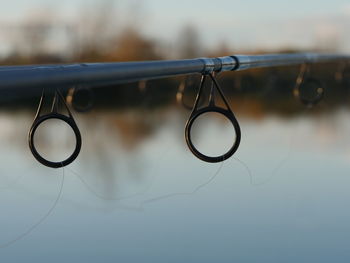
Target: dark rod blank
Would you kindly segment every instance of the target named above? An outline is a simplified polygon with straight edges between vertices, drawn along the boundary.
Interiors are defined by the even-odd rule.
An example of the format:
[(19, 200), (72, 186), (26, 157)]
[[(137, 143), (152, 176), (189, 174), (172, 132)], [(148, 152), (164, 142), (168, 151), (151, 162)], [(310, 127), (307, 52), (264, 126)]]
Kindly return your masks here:
[(207, 73), (250, 69), (252, 68), (282, 66), (294, 65), (308, 63), (334, 62), (349, 61), (350, 55), (305, 53), (297, 53), (295, 54), (244, 55), (239, 55), (214, 58), (203, 58), (180, 60), (133, 62), (105, 63), (72, 64), (64, 65), (42, 65), (20, 66), (4, 66), (0, 67), (0, 90), (14, 91), (18, 89), (22, 90), (47, 88), (51, 89), (60, 88), (68, 88), (72, 86), (79, 85), (100, 86), (144, 80), (156, 79), (181, 75), (198, 73), (203, 74)]

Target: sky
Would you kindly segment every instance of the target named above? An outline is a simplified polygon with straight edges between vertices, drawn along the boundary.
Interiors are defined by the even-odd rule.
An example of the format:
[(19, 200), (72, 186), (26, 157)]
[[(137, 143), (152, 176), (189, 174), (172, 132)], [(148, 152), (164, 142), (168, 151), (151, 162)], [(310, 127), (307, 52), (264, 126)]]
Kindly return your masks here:
[[(145, 35), (166, 43), (174, 43), (178, 37), (182, 28), (187, 25), (195, 27), (199, 32), (203, 46), (214, 47), (225, 42), (229, 48), (240, 50), (252, 50), (261, 49), (272, 50), (291, 47), (308, 49), (318, 47), (335, 46), (339, 51), (350, 52), (350, 2), (346, 0), (292, 0), (218, 0), (214, 1), (202, 0), (178, 0), (174, 1), (164, 0), (116, 0), (115, 3), (117, 11), (115, 15), (121, 24), (131, 22), (138, 26)], [(54, 10), (54, 15), (66, 21), (72, 21), (81, 11), (81, 7), (91, 4), (93, 0), (12, 0), (1, 3), (0, 18), (0, 24), (11, 24), (24, 21), (26, 17), (35, 15), (38, 11), (47, 9)], [(0, 36), (0, 41), (4, 41)]]

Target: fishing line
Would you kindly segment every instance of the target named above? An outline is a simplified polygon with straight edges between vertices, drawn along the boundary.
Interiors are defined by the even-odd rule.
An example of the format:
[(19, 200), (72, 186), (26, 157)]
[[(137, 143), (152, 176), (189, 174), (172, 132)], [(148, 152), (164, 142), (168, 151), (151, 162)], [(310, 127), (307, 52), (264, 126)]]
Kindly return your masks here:
[(192, 196), (196, 194), (199, 191), (211, 183), (216, 179), (224, 165), (224, 160), (220, 163), (219, 167), (212, 177), (211, 176), (208, 180), (196, 187), (193, 191), (189, 192), (182, 192), (172, 193), (149, 199), (146, 200), (140, 203), (139, 206), (133, 207), (128, 207), (128, 209), (131, 209), (135, 211), (144, 211), (144, 207), (149, 204), (157, 202), (163, 200), (179, 196)]
[(190, 196), (195, 195), (195, 194), (206, 186), (213, 182), (217, 177), (221, 171), (223, 167), (225, 161), (223, 160), (220, 164), (217, 170), (208, 180), (196, 187), (193, 191), (189, 192), (182, 192), (172, 193), (158, 197), (153, 198), (149, 199), (146, 200), (141, 203), (141, 208), (145, 207), (144, 206), (144, 205), (156, 202), (162, 200), (178, 196)]
[[(250, 184), (254, 186), (259, 186), (264, 185), (270, 182), (278, 175), (278, 171), (283, 168), (283, 166), (287, 164), (291, 157), (293, 152), (292, 147), (293, 146), (296, 140), (296, 138), (300, 136), (297, 132), (297, 127), (294, 127), (290, 133), (289, 138), (289, 143), (288, 150), (284, 158), (283, 157), (270, 173), (269, 177), (260, 182), (254, 182), (254, 178), (255, 176), (254, 174), (247, 164), (242, 160), (236, 157), (233, 158), (234, 160), (243, 166), (247, 173), (250, 179)], [(310, 111), (315, 108), (310, 107), (306, 107), (302, 112), (301, 115), (305, 115), (305, 114), (310, 112)]]
[(67, 167), (68, 170), (79, 179), (90, 193), (99, 199), (107, 201), (119, 201), (134, 198), (134, 197), (146, 194), (151, 188), (156, 180), (156, 177), (160, 177), (154, 172), (157, 168), (158, 169), (162, 159), (164, 159), (169, 153), (171, 149), (171, 147), (166, 147), (166, 150), (162, 153), (160, 158), (157, 159), (158, 164), (153, 166), (151, 174), (152, 174), (152, 176), (151, 181), (149, 185), (145, 187), (145, 189), (137, 193), (136, 193), (122, 197), (114, 198), (110, 198), (105, 196), (100, 193), (99, 193), (88, 183), (83, 178), (79, 173), (75, 171), (71, 168)]
[[(299, 114), (302, 116), (314, 109), (315, 104), (321, 107), (328, 104), (323, 100), (324, 89), (324, 85), (320, 86), (322, 89), (322, 93), (316, 95), (314, 99), (309, 101), (304, 99), (300, 99), (300, 89), (302, 85), (305, 85), (305, 79), (307, 82), (310, 78), (314, 82), (316, 80), (309, 77), (310, 73), (309, 65), (303, 64), (301, 68), (296, 81), (296, 85), (293, 90), (294, 94), (297, 98), (301, 100), (305, 107), (304, 110)], [(254, 182), (254, 174), (247, 164), (243, 161), (235, 157), (234, 156), (234, 160), (243, 166), (249, 176), (250, 184), (255, 186), (259, 186), (264, 185), (272, 181), (276, 176), (281, 168), (287, 163), (290, 158), (292, 154), (292, 146), (297, 136), (296, 129), (298, 128), (294, 126), (289, 137), (289, 142), (288, 151), (285, 156), (274, 168), (270, 173), (269, 177), (261, 182)], [(265, 90), (262, 94), (266, 95), (267, 91)], [(275, 84), (277, 79), (274, 79)], [(268, 89), (269, 92), (272, 88)], [(316, 83), (320, 83), (318, 80)]]
[[(215, 172), (208, 180), (203, 183), (202, 183), (193, 190), (189, 192), (180, 192), (172, 193), (149, 199), (146, 200), (141, 202), (138, 206), (132, 206), (122, 207), (130, 210), (141, 211), (142, 211), (145, 205), (166, 199), (167, 199), (178, 196), (189, 196), (194, 195), (199, 191), (214, 181), (222, 170), (224, 163), (224, 161), (222, 161), (219, 166), (217, 170)], [(151, 184), (145, 191), (128, 196), (115, 199), (107, 199), (94, 191), (87, 183), (85, 186), (89, 186), (88, 190), (94, 195), (98, 198), (108, 201), (119, 201), (129, 199), (138, 196), (146, 194), (150, 189), (152, 186)], [(80, 179), (82, 179), (80, 175), (69, 168), (66, 169), (68, 169), (75, 175)], [(83, 179), (81, 181), (84, 183)], [(153, 184), (154, 180), (152, 183)]]
[[(136, 193), (132, 195), (124, 197), (116, 198), (110, 198), (106, 197), (99, 193), (88, 184), (78, 173), (71, 169), (66, 167), (68, 170), (80, 180), (87, 191), (98, 199), (106, 201), (119, 201), (132, 198), (144, 194), (142, 193)], [(140, 209), (133, 207), (134, 206), (119, 205), (118, 208), (126, 210), (139, 211)]]
[(2, 190), (7, 191), (13, 188), (18, 184), (19, 184), (20, 180), (23, 178), (33, 170), (37, 166), (33, 165), (32, 164), (31, 168), (25, 169), (25, 172), (21, 172), (19, 176), (11, 181), (6, 186), (0, 185), (0, 191)]
[(264, 185), (272, 181), (272, 179), (276, 176), (278, 171), (285, 165), (290, 158), (291, 154), (291, 147), (289, 147), (289, 150), (286, 157), (282, 160), (279, 163), (272, 171), (270, 176), (266, 179), (261, 182), (254, 182), (254, 177), (253, 173), (247, 164), (238, 158), (237, 157), (233, 157), (234, 160), (243, 166), (247, 173), (249, 177), (250, 183), (253, 186), (259, 186)]
[[(297, 138), (296, 137), (300, 136), (296, 133), (297, 127), (295, 127), (292, 131), (290, 136), (290, 140), (287, 154), (286, 155), (278, 164), (272, 171), (270, 176), (266, 179), (261, 182), (256, 183), (253, 179), (254, 178), (254, 174), (249, 167), (245, 162), (235, 157), (234, 156), (234, 160), (235, 160), (243, 166), (247, 173), (250, 179), (250, 184), (255, 186), (259, 186), (264, 185), (272, 181), (275, 176), (276, 176), (278, 171), (286, 164), (292, 155), (292, 146)], [(305, 115), (315, 109), (315, 105), (306, 105), (305, 103), (305, 107), (304, 109), (300, 114), (301, 116)], [(319, 101), (317, 105), (320, 109), (321, 108), (329, 107), (329, 104), (324, 100)]]
[(87, 190), (93, 195), (99, 199), (107, 201), (118, 201), (135, 197), (142, 194), (143, 193), (136, 193), (129, 196), (123, 197), (114, 198), (110, 197), (107, 197), (99, 193), (83, 179), (81, 175), (72, 169), (70, 168), (66, 168), (82, 182), (86, 189)]
[(23, 239), (27, 236), (29, 235), (43, 223), (52, 213), (56, 207), (58, 203), (61, 198), (63, 190), (65, 176), (65, 172), (63, 164), (62, 167), (62, 179), (59, 188), (58, 194), (53, 204), (50, 208), (44, 215), (42, 218), (41, 218), (26, 231), (21, 234), (15, 238), (7, 242), (0, 244), (0, 249), (2, 249), (10, 246)]
[[(324, 95), (325, 91), (325, 85), (320, 81), (314, 78), (310, 77), (310, 65), (303, 64), (301, 68), (299, 75), (297, 79), (295, 88), (294, 89), (294, 95), (304, 104), (305, 108), (300, 115), (303, 116), (315, 109), (321, 109), (325, 110), (331, 106), (325, 99)], [(289, 149), (286, 158), (284, 158), (272, 172), (271, 176), (266, 180), (262, 182), (258, 183), (253, 183), (253, 174), (247, 164), (237, 158), (233, 158), (244, 167), (246, 171), (249, 176), (251, 185), (261, 185), (265, 184), (269, 182), (274, 178), (278, 171), (289, 159), (292, 153), (292, 146), (294, 141), (297, 136), (296, 131), (296, 126), (292, 135), (290, 141)], [(317, 89), (316, 90), (313, 98), (309, 98), (309, 100), (303, 99), (300, 98), (302, 90), (300, 88), (306, 86), (304, 85), (312, 83), (310, 84), (316, 84)], [(317, 105), (317, 108), (314, 107)]]

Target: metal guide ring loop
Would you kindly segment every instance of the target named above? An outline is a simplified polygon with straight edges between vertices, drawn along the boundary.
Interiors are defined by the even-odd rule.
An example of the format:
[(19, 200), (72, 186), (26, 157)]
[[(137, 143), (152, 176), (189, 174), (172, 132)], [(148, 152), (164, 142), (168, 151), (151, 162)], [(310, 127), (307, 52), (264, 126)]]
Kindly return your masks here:
[[(64, 115), (57, 113), (52, 113), (42, 116), (35, 120), (30, 130), (29, 135), (29, 146), (32, 153), (35, 158), (42, 164), (49, 167), (54, 168), (61, 168), (70, 164), (77, 158), (80, 152), (82, 143), (81, 135), (79, 130), (76, 124), (73, 119)], [(63, 121), (71, 127), (74, 132), (76, 139), (76, 144), (75, 149), (69, 157), (63, 161), (57, 162), (50, 161), (41, 156), (37, 150), (35, 146), (34, 140), (34, 136), (37, 129), (41, 124), (50, 119), (58, 119)]]
[[(325, 88), (322, 82), (314, 78), (308, 78), (303, 80), (303, 82), (296, 86), (295, 93), (294, 91), (295, 94), (304, 105), (309, 106), (314, 106), (316, 105), (323, 99), (325, 91)], [(312, 98), (307, 98), (304, 96), (302, 96), (302, 90), (309, 85), (313, 85), (317, 87), (314, 92), (315, 92), (315, 96)]]
[[(76, 87), (69, 89), (69, 90), (66, 97), (66, 102), (72, 107), (73, 107), (75, 111), (80, 112), (86, 112), (90, 111), (93, 107), (95, 103), (95, 100), (94, 93), (92, 90), (92, 89), (84, 87)], [(79, 92), (87, 92), (88, 99), (88, 103), (85, 105), (80, 105), (77, 103), (76, 102), (76, 97)]]
[[(193, 106), (189, 105), (185, 100), (185, 96), (186, 90), (188, 87), (189, 86), (194, 86), (194, 85), (196, 81), (190, 76), (191, 77), (187, 77), (183, 80), (181, 82), (179, 86), (178, 90), (176, 94), (176, 100), (178, 104), (183, 106), (184, 108), (188, 110), (192, 110), (193, 108)], [(203, 104), (203, 101), (201, 101), (200, 104)]]
[[(186, 124), (185, 129), (185, 136), (186, 142), (191, 152), (198, 158), (202, 160), (207, 162), (214, 163), (221, 162), (229, 158), (236, 152), (239, 147), (241, 139), (241, 132), (239, 124), (228, 103), (218, 83), (213, 75), (210, 75), (212, 82), (211, 96), (210, 97), (209, 105), (202, 108), (198, 110), (198, 104), (200, 99), (202, 95), (203, 87), (206, 79), (206, 75), (203, 75), (198, 93), (193, 110)], [(232, 124), (235, 131), (236, 137), (234, 142), (230, 149), (225, 153), (221, 155), (217, 156), (208, 156), (200, 152), (194, 145), (192, 141), (191, 133), (194, 122), (196, 121), (198, 117), (209, 112), (213, 112), (218, 113), (222, 115), (228, 119)], [(215, 105), (214, 90), (214, 85), (225, 103), (227, 109), (222, 108)]]
[[(309, 107), (312, 107), (316, 105), (324, 98), (325, 88), (324, 84), (320, 81), (316, 79), (309, 76), (310, 74), (310, 65), (304, 64), (303, 64), (300, 72), (297, 78), (295, 87), (294, 88), (293, 92), (295, 96), (295, 97), (299, 99), (301, 103)], [(315, 92), (314, 90), (315, 94), (312, 98), (311, 96), (307, 97), (303, 96), (302, 94), (306, 87), (312, 85), (316, 86)]]
[[(37, 161), (46, 166), (52, 168), (61, 168), (70, 164), (77, 158), (80, 152), (82, 144), (82, 140), (81, 135), (79, 129), (72, 116), (67, 105), (66, 104), (62, 94), (56, 91), (54, 100), (52, 105), (52, 109), (50, 113), (40, 116), (40, 114), (45, 96), (43, 92), (39, 105), (38, 110), (33, 123), (30, 129), (28, 136), (29, 147), (33, 155)], [(39, 153), (36, 148), (34, 139), (35, 133), (38, 127), (44, 122), (51, 119), (57, 119), (62, 121), (69, 125), (72, 129), (75, 135), (76, 141), (75, 149), (71, 155), (66, 159), (62, 161), (56, 162), (50, 161), (46, 159), (41, 155)], [(59, 99), (62, 101), (68, 112), (68, 116), (61, 114), (57, 112), (58, 106), (57, 104)]]
[[(236, 119), (232, 113), (228, 110), (222, 108), (216, 107), (208, 107), (201, 109), (196, 112), (191, 116), (186, 125), (185, 132), (185, 136), (187, 144), (192, 153), (198, 158), (206, 162), (215, 163), (223, 161), (229, 158), (236, 152), (239, 147), (241, 139), (241, 132), (240, 127)], [(235, 131), (236, 137), (234, 142), (230, 149), (225, 153), (219, 156), (208, 156), (200, 152), (194, 145), (192, 141), (191, 133), (192, 127), (196, 119), (202, 115), (209, 112), (213, 112), (221, 114), (229, 120), (233, 126)]]

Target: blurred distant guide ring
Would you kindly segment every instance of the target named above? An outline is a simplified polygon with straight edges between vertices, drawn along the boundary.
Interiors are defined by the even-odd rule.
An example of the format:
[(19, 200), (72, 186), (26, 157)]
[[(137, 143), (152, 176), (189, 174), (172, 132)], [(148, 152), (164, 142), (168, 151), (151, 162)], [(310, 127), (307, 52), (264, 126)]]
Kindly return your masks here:
[[(80, 112), (86, 112), (90, 111), (93, 107), (95, 103), (94, 93), (90, 88), (82, 87), (76, 87), (69, 89), (69, 90), (67, 94), (66, 99), (67, 104), (74, 108), (75, 111)], [(79, 93), (82, 94), (86, 93), (87, 97), (87, 102), (85, 105), (81, 105), (77, 102), (77, 98)]]
[[(195, 81), (192, 76), (188, 76), (180, 83), (176, 96), (176, 100), (178, 104), (182, 105), (185, 109), (190, 110), (192, 110), (193, 106), (188, 103), (186, 103), (185, 98), (186, 89), (188, 88), (193, 89), (195, 85)], [(204, 101), (200, 101), (199, 104), (204, 104)], [(204, 96), (201, 97), (204, 99)], [(189, 91), (188, 93), (190, 93)]]
[[(314, 106), (318, 104), (324, 97), (325, 88), (322, 82), (314, 78), (308, 78), (303, 80), (300, 84), (295, 87), (294, 93), (295, 95), (304, 105), (309, 106)], [(313, 93), (310, 97), (310, 94), (305, 96), (306, 93)], [(309, 89), (314, 89), (312, 90), (307, 90)]]

